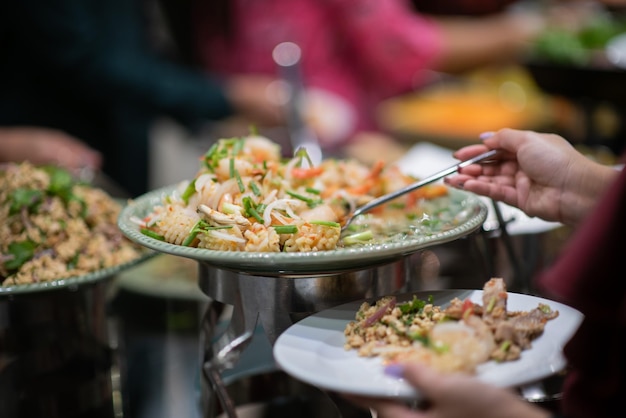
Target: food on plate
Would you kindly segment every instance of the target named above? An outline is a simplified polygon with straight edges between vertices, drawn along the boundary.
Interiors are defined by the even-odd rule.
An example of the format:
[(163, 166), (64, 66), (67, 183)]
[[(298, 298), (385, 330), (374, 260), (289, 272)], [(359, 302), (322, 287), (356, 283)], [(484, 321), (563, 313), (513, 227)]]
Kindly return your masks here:
[(312, 163), (305, 149), (298, 149), (292, 158), (283, 158), (278, 144), (263, 136), (251, 135), (244, 137), (220, 139), (200, 158), (200, 168), (193, 179), (181, 182), (172, 192), (165, 193), (149, 214), (142, 219), (133, 219), (146, 236), (172, 244), (214, 250), (260, 252), (294, 252), (325, 251), (347, 246), (365, 245), (417, 235), (430, 234), (455, 227), (466, 219), (469, 213), (451, 204), (448, 189), (443, 185), (430, 185), (403, 196), (376, 210), (359, 217), (342, 235), (341, 227), (349, 213), (359, 206), (383, 194), (402, 188), (417, 179), (401, 172), (398, 167), (381, 162), (368, 166), (351, 159), (326, 159), (316, 166)]
[(0, 280), (3, 286), (9, 286), (48, 281), (79, 276), (138, 259), (145, 250), (126, 239), (118, 228), (116, 222), (122, 206), (103, 190), (75, 182), (67, 171), (57, 167), (38, 167), (25, 162), (4, 164), (0, 168)]
[(558, 316), (559, 312), (542, 303), (530, 311), (508, 311), (507, 306), (507, 293), (505, 281), (500, 278), (492, 278), (483, 286), (482, 305), (455, 297), (446, 307), (433, 305), (432, 300), (413, 299), (399, 304), (394, 296), (383, 297), (374, 304), (363, 303), (357, 312), (354, 320), (347, 324), (345, 332), (345, 350), (357, 350), (359, 356), (368, 357), (380, 356), (386, 363), (397, 362), (423, 362), (443, 372), (459, 372), (474, 373), (479, 365), (490, 360), (501, 362), (518, 360), (523, 350), (531, 349), (533, 340), (542, 334), (547, 323)]

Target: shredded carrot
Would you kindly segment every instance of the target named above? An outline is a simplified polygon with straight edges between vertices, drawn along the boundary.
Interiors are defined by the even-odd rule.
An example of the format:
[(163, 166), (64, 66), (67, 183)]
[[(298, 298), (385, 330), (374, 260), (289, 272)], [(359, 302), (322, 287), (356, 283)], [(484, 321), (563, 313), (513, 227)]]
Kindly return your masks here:
[(299, 179), (307, 179), (312, 178), (318, 176), (323, 173), (323, 167), (314, 167), (308, 168), (294, 167), (292, 170), (292, 177)]
[(347, 188), (346, 191), (351, 194), (354, 195), (363, 195), (370, 191), (373, 186), (374, 186), (374, 182), (371, 180), (365, 180), (362, 185)]
[(369, 176), (371, 179), (379, 177), (383, 170), (385, 166), (385, 162), (382, 160), (378, 160), (373, 166)]

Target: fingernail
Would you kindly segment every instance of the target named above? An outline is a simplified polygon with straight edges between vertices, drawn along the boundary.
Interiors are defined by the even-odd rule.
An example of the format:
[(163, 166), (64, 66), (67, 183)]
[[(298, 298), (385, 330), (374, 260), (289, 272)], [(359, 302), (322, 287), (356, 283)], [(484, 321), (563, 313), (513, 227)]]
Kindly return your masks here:
[(480, 134), (479, 137), (482, 140), (484, 140), (494, 135), (495, 133), (492, 131), (488, 131)]
[(402, 378), (404, 373), (404, 366), (401, 364), (395, 363), (389, 365), (385, 367), (384, 372), (386, 375), (397, 378)]
[(455, 183), (454, 183), (450, 180), (448, 178), (444, 178), (444, 183), (459, 189), (463, 189), (464, 183), (460, 181), (458, 181)]

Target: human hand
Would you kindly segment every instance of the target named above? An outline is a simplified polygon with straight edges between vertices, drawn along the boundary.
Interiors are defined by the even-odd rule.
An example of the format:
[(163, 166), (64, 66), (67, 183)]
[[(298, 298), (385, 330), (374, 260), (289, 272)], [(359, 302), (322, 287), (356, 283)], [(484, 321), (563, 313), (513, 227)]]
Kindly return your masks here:
[(426, 406), (422, 409), (414, 409), (403, 403), (395, 402), (393, 400), (345, 395), (346, 399), (364, 408), (376, 411), (377, 418), (451, 418), (466, 417), (499, 418), (505, 416), (511, 418), (543, 418), (550, 417), (549, 413), (524, 401), (514, 393), (506, 389), (496, 387), (478, 380), (474, 377), (466, 374), (442, 374), (425, 365), (416, 363), (389, 365), (384, 372), (389, 375), (405, 379), (411, 386), (415, 387), (427, 402)]
[(454, 154), (455, 158), (466, 160), (488, 149), (500, 149), (504, 151), (493, 164), (473, 165), (461, 169), (458, 174), (447, 177), (444, 181), (449, 185), (491, 198), (519, 208), (529, 216), (537, 216), (548, 221), (556, 221), (568, 224), (576, 224), (587, 214), (605, 188), (616, 175), (616, 171), (612, 168), (596, 163), (577, 151), (569, 142), (557, 135), (510, 129), (502, 129), (496, 133), (484, 135), (483, 145), (471, 145), (457, 150)]
[(8, 127), (0, 128), (0, 161), (7, 162), (19, 162), (28, 161), (36, 165), (45, 165), (50, 164), (57, 165), (78, 174), (82, 169), (98, 170), (102, 165), (102, 155), (78, 139), (61, 131), (48, 128), (21, 126), (19, 127)]
[(237, 75), (229, 78), (226, 87), (226, 94), (238, 114), (253, 123), (262, 126), (272, 126), (283, 125), (286, 120), (286, 115), (284, 105), (286, 100), (284, 96), (289, 93), (282, 90), (280, 82), (273, 78), (262, 75)]

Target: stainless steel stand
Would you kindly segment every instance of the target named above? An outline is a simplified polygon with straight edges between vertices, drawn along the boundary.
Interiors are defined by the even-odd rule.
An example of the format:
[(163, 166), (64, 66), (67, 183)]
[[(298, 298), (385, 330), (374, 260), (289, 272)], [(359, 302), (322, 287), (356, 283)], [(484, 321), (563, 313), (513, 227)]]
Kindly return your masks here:
[[(250, 343), (257, 326), (262, 326), (271, 344), (275, 342), (279, 335), (295, 322), (311, 314), (348, 302), (406, 291), (409, 279), (416, 268), (411, 255), (394, 262), (357, 271), (332, 273), (321, 276), (292, 275), (288, 273), (279, 273), (271, 277), (217, 269), (205, 263), (199, 262), (199, 284), (203, 292), (216, 302), (209, 307), (204, 318), (202, 331), (204, 351), (202, 389), (202, 405), (205, 418), (214, 418), (219, 405), (228, 418), (237, 418), (236, 408), (226, 389), (222, 376), (222, 371), (234, 367), (242, 353)], [(232, 316), (228, 325), (221, 335), (216, 335), (220, 303), (233, 306)]]

